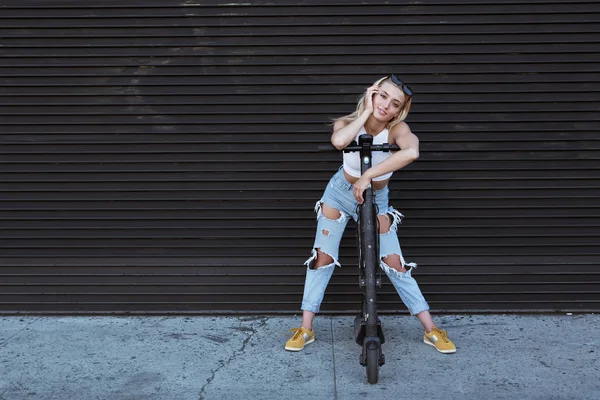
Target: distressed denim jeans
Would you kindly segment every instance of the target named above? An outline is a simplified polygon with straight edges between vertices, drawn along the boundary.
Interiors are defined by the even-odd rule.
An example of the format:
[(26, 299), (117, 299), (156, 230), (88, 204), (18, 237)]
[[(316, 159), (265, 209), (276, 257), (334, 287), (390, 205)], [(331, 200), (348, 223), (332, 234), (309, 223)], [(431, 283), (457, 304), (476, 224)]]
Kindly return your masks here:
[[(316, 203), (315, 210), (317, 217), (317, 229), (311, 257), (305, 262), (307, 266), (304, 292), (301, 309), (315, 313), (319, 312), (326, 288), (333, 273), (335, 266), (341, 266), (338, 260), (339, 246), (349, 217), (358, 220), (357, 209), (358, 203), (353, 195), (352, 185), (345, 177), (341, 168), (330, 180), (321, 199)], [(388, 214), (393, 221), (389, 231), (380, 235), (380, 266), (389, 278), (403, 302), (413, 315), (430, 309), (416, 281), (412, 276), (412, 272), (417, 264), (405, 262), (402, 253), (397, 235), (397, 226), (403, 217), (401, 213), (389, 206), (389, 189), (386, 185), (383, 189), (374, 191), (375, 199), (379, 216)], [(403, 273), (388, 266), (383, 260), (386, 256), (397, 253), (407, 271)], [(330, 264), (314, 269), (314, 263), (317, 257), (317, 249), (330, 256), (334, 261)], [(329, 219), (322, 214), (321, 207), (323, 203), (340, 211), (341, 215), (338, 219), (334, 220)]]

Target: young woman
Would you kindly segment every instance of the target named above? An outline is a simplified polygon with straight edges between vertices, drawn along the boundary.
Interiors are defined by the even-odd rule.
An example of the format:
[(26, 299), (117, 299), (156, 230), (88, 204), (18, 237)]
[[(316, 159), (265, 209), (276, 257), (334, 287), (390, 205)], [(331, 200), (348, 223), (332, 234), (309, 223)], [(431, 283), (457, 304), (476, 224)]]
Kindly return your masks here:
[(364, 133), (372, 135), (374, 144), (397, 144), (401, 150), (394, 153), (375, 152), (372, 157), (373, 166), (361, 176), (359, 152), (343, 153), (343, 167), (331, 178), (323, 195), (315, 207), (317, 214), (317, 231), (311, 257), (306, 261), (307, 269), (302, 306), (303, 314), (301, 327), (290, 329), (295, 334), (286, 343), (285, 350), (299, 351), (316, 339), (312, 324), (315, 315), (319, 311), (326, 287), (338, 262), (338, 251), (341, 239), (349, 217), (357, 221), (356, 206), (364, 202), (363, 193), (370, 183), (373, 188), (377, 205), (380, 234), (380, 265), (390, 279), (410, 313), (418, 318), (424, 328), (424, 343), (434, 346), (441, 353), (453, 353), (457, 350), (445, 331), (436, 327), (429, 312), (429, 307), (411, 273), (416, 264), (412, 263), (407, 264), (403, 258), (396, 231), (402, 215), (390, 206), (388, 183), (393, 172), (404, 167), (417, 159), (419, 155), (419, 141), (404, 121), (410, 111), (412, 91), (394, 75), (378, 79), (360, 99), (355, 112), (335, 120), (331, 142), (340, 151)]

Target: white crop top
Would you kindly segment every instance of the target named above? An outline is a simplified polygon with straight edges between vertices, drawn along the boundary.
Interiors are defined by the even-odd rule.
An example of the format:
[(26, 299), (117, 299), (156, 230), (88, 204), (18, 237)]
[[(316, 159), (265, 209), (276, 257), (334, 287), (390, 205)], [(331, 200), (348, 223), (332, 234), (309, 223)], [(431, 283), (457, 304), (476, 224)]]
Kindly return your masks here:
[[(357, 152), (343, 152), (343, 169), (350, 175), (357, 178), (361, 177), (360, 152), (356, 151)], [(372, 155), (372, 167), (382, 162), (386, 159), (391, 156), (390, 152), (375, 151)], [(373, 144), (388, 144), (388, 130), (385, 129), (373, 137)], [(372, 179), (375, 181), (381, 181), (389, 179), (394, 172), (390, 172)], [(363, 125), (357, 134), (355, 141), (358, 143), (359, 136), (366, 133)]]

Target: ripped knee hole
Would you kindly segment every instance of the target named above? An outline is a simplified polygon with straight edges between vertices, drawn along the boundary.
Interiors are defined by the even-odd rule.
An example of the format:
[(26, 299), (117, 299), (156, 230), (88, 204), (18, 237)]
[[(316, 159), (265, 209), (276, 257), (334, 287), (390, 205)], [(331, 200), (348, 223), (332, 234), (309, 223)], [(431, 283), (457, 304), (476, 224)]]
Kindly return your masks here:
[(380, 214), (379, 216), (378, 214), (379, 224), (379, 232), (380, 234), (384, 234), (389, 233), (392, 225), (392, 221), (389, 214)]
[(331, 265), (335, 263), (335, 260), (328, 254), (324, 252), (319, 249), (316, 249), (317, 253), (317, 255), (314, 259), (309, 262), (309, 269), (313, 269), (314, 270), (323, 267)]
[(408, 268), (407, 269), (398, 256), (390, 258), (390, 256), (386, 256), (381, 258), (381, 261), (387, 265), (389, 267), (397, 271), (402, 273), (406, 273), (410, 267)]

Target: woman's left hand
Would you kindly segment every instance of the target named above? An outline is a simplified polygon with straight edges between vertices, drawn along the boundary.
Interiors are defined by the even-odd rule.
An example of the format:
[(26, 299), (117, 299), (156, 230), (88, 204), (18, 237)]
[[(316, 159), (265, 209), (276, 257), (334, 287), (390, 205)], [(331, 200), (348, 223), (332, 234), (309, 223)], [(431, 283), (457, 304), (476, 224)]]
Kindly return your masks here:
[(369, 187), (370, 183), (370, 179), (365, 176), (365, 174), (364, 174), (354, 183), (353, 188), (353, 193), (355, 198), (360, 205), (364, 202), (363, 194), (365, 190)]

